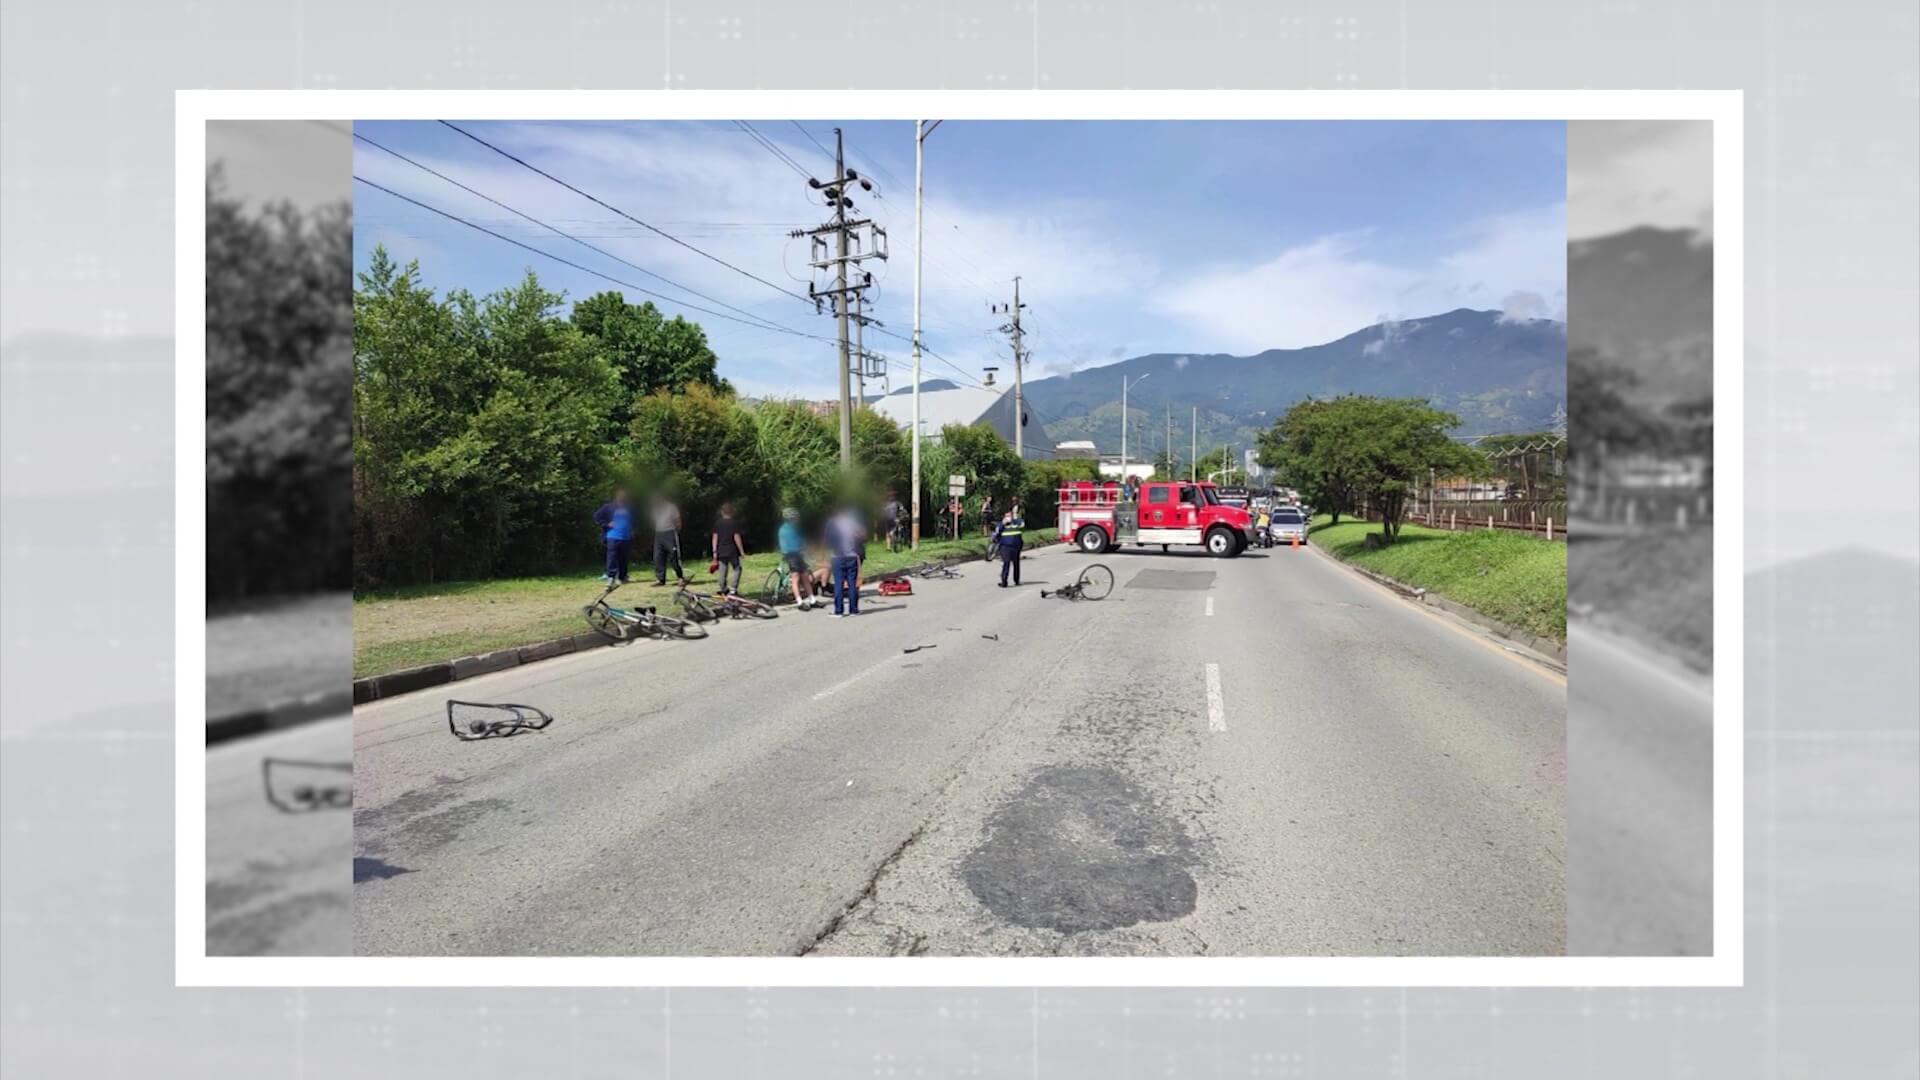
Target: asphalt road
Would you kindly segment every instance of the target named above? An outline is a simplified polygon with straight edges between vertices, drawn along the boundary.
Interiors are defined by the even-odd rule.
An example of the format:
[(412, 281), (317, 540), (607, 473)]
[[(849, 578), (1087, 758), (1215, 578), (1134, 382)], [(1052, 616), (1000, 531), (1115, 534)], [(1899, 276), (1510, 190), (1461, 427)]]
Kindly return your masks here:
[(217, 745), (207, 750), (207, 951), (209, 955), (348, 955), (352, 944), (350, 872), (347, 868), (353, 841), (351, 810), (344, 804), (351, 790), (352, 720), (345, 716)]
[(1568, 653), (1571, 689), (1568, 753), (1575, 763), (1570, 783), (1569, 952), (1579, 955), (1706, 955), (1712, 953), (1712, 733), (1711, 680), (1620, 636), (1578, 625), (1570, 629)]
[[(1278, 549), (1233, 560), (1129, 551), (1104, 557), (1119, 583), (1106, 601), (1074, 603), (1038, 595), (1072, 578), (1087, 557), (1053, 546), (1029, 557), (1023, 588), (998, 590), (980, 563), (956, 581), (918, 581), (912, 598), (869, 598), (859, 619), (787, 611), (776, 622), (723, 624), (704, 642), (640, 642), (490, 675), (354, 711), (355, 950), (366, 954), (792, 954), (796, 953), (1557, 954), (1565, 948), (1565, 680), (1373, 585), (1315, 552)], [(534, 704), (557, 718), (546, 731), (478, 742), (457, 741), (446, 729), (446, 698)]]

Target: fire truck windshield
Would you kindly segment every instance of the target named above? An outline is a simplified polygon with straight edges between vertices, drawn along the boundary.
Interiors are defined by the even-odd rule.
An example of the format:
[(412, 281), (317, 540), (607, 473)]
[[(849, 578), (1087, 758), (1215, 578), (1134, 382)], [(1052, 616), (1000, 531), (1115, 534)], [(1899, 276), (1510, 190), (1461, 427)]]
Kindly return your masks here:
[(1215, 488), (1208, 486), (1204, 486), (1199, 489), (1202, 498), (1207, 505), (1220, 505), (1220, 499)]

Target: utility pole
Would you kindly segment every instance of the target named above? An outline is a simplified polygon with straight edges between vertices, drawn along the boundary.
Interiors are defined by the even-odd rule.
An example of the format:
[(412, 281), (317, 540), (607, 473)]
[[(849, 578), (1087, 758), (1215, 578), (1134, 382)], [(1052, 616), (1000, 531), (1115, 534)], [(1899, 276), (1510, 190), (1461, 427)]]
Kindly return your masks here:
[(1197, 482), (1197, 405), (1193, 409), (1190, 425), (1191, 446), (1190, 451), (1190, 482)]
[[(872, 192), (873, 183), (845, 166), (843, 132), (836, 127), (835, 170), (831, 180), (809, 179), (809, 187), (822, 193), (832, 213), (832, 220), (814, 229), (797, 231), (789, 235), (812, 238), (812, 268), (832, 270), (835, 282), (831, 289), (819, 290), (809, 283), (809, 294), (819, 311), (823, 297), (832, 296), (837, 327), (840, 461), (843, 469), (851, 467), (852, 356), (854, 349), (849, 337), (851, 299), (872, 285), (872, 274), (861, 271), (850, 283), (849, 268), (869, 258), (887, 259), (885, 231), (870, 220), (848, 217), (855, 206), (848, 193), (853, 185)], [(828, 236), (832, 236), (832, 254), (828, 256)]]
[(1170, 399), (1166, 407), (1166, 455), (1168, 459), (1168, 479), (1172, 480), (1174, 476), (1174, 459), (1171, 448), (1171, 424)]
[(936, 119), (930, 127), (925, 120), (915, 120), (915, 256), (912, 343), (913, 374), (911, 451), (912, 497), (911, 546), (917, 550), (920, 533), (921, 507), (921, 463), (920, 456), (921, 434), (920, 398), (921, 388), (921, 321), (923, 222), (923, 152), (925, 139), (940, 122)]
[(1130, 381), (1123, 375), (1122, 416), (1122, 441), (1120, 461), (1120, 480), (1124, 486), (1127, 476), (1126, 469), (1128, 457), (1127, 434), (1127, 418), (1128, 414), (1127, 401), (1129, 385), (1134, 385), (1150, 377), (1150, 372)]
[(1010, 321), (1001, 327), (1000, 331), (1011, 335), (1015, 374), (1014, 393), (1015, 419), (1015, 444), (1016, 457), (1024, 460), (1024, 437), (1025, 416), (1023, 398), (1023, 362), (1024, 358), (1020, 312), (1025, 305), (1019, 299), (1019, 289), (1020, 277), (1013, 277), (1014, 297), (1011, 305), (994, 305), (992, 309), (995, 313), (1010, 315)]

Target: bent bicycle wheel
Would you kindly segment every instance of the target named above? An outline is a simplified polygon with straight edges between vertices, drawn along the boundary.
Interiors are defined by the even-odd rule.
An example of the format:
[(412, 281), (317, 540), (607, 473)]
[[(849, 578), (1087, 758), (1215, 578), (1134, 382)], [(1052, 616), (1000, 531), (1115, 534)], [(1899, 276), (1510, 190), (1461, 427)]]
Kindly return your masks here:
[(658, 636), (673, 637), (688, 640), (700, 639), (709, 636), (705, 627), (690, 621), (656, 614), (650, 617), (651, 631)]
[(759, 619), (772, 619), (778, 617), (778, 612), (772, 605), (744, 597), (734, 596), (731, 602), (736, 614)]
[(1077, 580), (1080, 598), (1091, 600), (1103, 599), (1111, 592), (1114, 584), (1114, 576), (1110, 569), (1102, 564), (1092, 564), (1082, 570)]
[(720, 613), (719, 608), (709, 600), (696, 594), (683, 592), (676, 594), (675, 599), (682, 612), (687, 618), (697, 622), (706, 622), (715, 620)]
[(629, 637), (630, 624), (614, 614), (612, 610), (603, 604), (591, 604), (582, 609), (583, 616), (590, 629), (613, 641), (624, 641)]

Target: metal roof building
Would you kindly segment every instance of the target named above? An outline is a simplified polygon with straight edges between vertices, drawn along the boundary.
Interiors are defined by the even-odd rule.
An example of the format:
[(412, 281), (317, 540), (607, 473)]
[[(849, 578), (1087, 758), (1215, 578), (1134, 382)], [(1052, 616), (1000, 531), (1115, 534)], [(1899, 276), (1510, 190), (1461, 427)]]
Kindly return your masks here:
[[(923, 384), (920, 407), (923, 439), (939, 440), (942, 428), (951, 424), (968, 426), (985, 421), (1010, 445), (1014, 442), (1014, 400), (1009, 385), (959, 386), (947, 383), (936, 389), (929, 389)], [(913, 411), (912, 391), (909, 387), (872, 401), (871, 406), (904, 429), (910, 425)], [(1026, 458), (1052, 458), (1052, 441), (1034, 417), (1030, 405), (1024, 435), (1024, 449)]]

